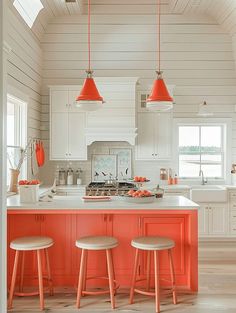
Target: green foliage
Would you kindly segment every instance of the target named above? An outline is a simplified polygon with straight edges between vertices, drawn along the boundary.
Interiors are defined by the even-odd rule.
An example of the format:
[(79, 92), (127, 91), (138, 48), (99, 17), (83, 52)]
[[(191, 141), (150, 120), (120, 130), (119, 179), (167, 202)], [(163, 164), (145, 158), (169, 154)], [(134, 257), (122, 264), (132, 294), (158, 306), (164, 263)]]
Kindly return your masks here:
[(183, 147), (179, 147), (179, 153), (182, 154), (188, 155), (201, 154), (220, 154), (221, 152), (221, 148), (213, 146), (199, 147), (201, 146), (181, 146)]

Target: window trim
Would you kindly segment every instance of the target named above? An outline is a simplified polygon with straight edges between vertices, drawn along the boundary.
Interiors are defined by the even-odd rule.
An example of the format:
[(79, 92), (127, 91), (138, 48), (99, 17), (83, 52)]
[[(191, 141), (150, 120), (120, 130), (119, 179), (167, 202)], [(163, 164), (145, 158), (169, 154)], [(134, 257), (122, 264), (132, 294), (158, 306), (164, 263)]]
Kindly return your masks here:
[[(25, 95), (21, 98), (17, 97), (22, 93), (20, 92), (16, 92), (17, 96), (13, 95), (12, 93), (8, 92), (7, 95), (7, 103), (10, 102), (17, 106), (17, 116), (19, 116), (14, 118), (18, 120), (17, 121), (15, 120), (16, 127), (15, 130), (16, 131), (18, 130), (20, 133), (16, 137), (17, 141), (15, 142), (13, 147), (25, 148), (27, 141), (28, 136), (27, 131), (27, 121), (28, 113), (27, 115), (28, 107), (28, 102), (24, 100), (29, 99)], [(24, 176), (28, 177), (28, 165), (27, 160), (23, 166), (23, 172)], [(6, 145), (8, 146), (6, 147), (12, 147), (10, 146)], [(10, 90), (13, 91), (13, 89)]]
[[(21, 17), (27, 25), (31, 28), (32, 28), (41, 10), (45, 8), (44, 7), (41, 1), (42, 0), (37, 0), (37, 3), (24, 2), (24, 0), (14, 0), (13, 3), (14, 8), (15, 8)], [(33, 10), (32, 12), (32, 8), (34, 9), (37, 4), (36, 10)]]
[[(232, 118), (196, 118), (174, 118), (173, 123), (173, 156), (177, 156), (173, 159), (174, 168), (178, 174), (179, 172), (179, 164), (178, 160), (179, 154), (179, 146), (178, 148), (179, 136), (178, 127), (181, 126), (223, 126), (225, 130), (223, 135), (224, 135), (223, 141), (224, 145), (224, 158), (223, 162), (224, 162), (222, 171), (223, 177), (221, 178), (210, 178), (209, 181), (215, 183), (230, 183), (231, 179), (230, 170), (231, 170), (232, 148)], [(180, 178), (180, 181), (183, 182), (193, 183), (200, 182), (200, 177), (194, 178)]]

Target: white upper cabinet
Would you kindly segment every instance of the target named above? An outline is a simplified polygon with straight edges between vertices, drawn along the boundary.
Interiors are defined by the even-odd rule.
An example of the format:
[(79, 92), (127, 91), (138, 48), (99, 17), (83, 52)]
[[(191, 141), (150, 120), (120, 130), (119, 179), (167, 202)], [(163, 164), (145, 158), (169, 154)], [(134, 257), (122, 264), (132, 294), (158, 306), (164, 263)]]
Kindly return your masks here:
[(51, 103), (51, 112), (67, 112), (68, 110), (68, 91), (66, 90), (52, 90), (51, 93), (50, 97)]
[(67, 111), (74, 112), (80, 112), (78, 113), (84, 112), (83, 110), (77, 107), (76, 106), (76, 99), (80, 92), (81, 88), (81, 86), (57, 86), (55, 87), (51, 87), (50, 97), (51, 105), (51, 111), (54, 112), (69, 112)]
[(172, 113), (153, 113), (138, 113), (138, 117), (137, 122), (138, 132), (136, 148), (136, 160), (168, 160), (171, 158), (172, 130)]
[(81, 160), (86, 160), (87, 158), (87, 148), (85, 140), (85, 128), (86, 120), (85, 113), (69, 113), (68, 124), (68, 135), (69, 141), (68, 139), (69, 144), (68, 149), (69, 157), (70, 159)]
[(79, 108), (77, 109), (75, 100), (80, 91), (80, 87), (62, 86), (51, 87), (50, 96), (51, 105), (50, 116), (50, 160), (87, 160), (87, 148), (85, 140), (86, 117), (86, 113)]

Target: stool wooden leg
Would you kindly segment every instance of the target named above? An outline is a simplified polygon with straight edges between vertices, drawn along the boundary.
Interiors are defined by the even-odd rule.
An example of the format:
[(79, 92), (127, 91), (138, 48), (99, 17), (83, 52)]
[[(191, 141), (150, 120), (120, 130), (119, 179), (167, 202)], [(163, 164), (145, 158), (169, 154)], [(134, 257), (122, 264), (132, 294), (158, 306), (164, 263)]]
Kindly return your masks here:
[(53, 296), (54, 294), (52, 279), (50, 265), (49, 257), (48, 253), (48, 249), (45, 249), (46, 262), (48, 277), (48, 282), (49, 286), (50, 296)]
[(22, 251), (22, 255), (21, 266), (21, 274), (20, 278), (19, 291), (20, 292), (22, 293), (23, 291), (23, 284), (24, 274), (25, 258), (25, 251)]
[[(112, 267), (113, 273), (114, 287), (115, 288), (116, 283), (115, 282), (116, 278), (114, 268), (114, 262), (113, 265), (113, 269)], [(113, 261), (113, 251), (111, 248), (111, 253), (112, 263)], [(117, 291), (118, 290), (114, 289), (114, 295), (116, 295)]]
[(35, 250), (37, 251), (37, 255), (38, 271), (39, 288), (40, 305), (40, 309), (43, 310), (44, 310), (44, 299), (43, 284), (43, 280), (42, 267), (41, 254), (41, 250)]
[(80, 301), (83, 287), (83, 283), (85, 267), (86, 256), (86, 252), (83, 248), (82, 250), (80, 266), (79, 278), (78, 285), (77, 296), (77, 300), (76, 304), (77, 308), (80, 308)]
[(155, 282), (155, 293), (156, 309), (156, 313), (160, 313), (160, 293), (159, 276), (159, 259), (158, 252), (156, 249), (154, 252), (154, 260)]
[(170, 265), (170, 269), (172, 285), (173, 299), (173, 303), (176, 304), (177, 304), (176, 286), (175, 279), (174, 264), (173, 260), (172, 249), (169, 249), (168, 252), (169, 261)]
[(138, 265), (139, 249), (136, 249), (135, 255), (135, 259), (134, 266), (133, 275), (131, 284), (130, 295), (130, 304), (133, 304), (134, 292), (135, 287), (136, 277), (138, 266)]
[[(88, 250), (85, 250), (84, 254), (85, 253), (84, 269), (83, 284), (82, 291), (86, 291), (86, 286), (87, 270), (87, 264), (88, 254)], [(83, 293), (80, 295), (84, 296)]]
[(150, 277), (151, 261), (151, 251), (147, 251), (147, 262), (146, 277), (147, 282), (146, 285), (146, 291), (149, 291), (150, 289)]
[(114, 289), (114, 279), (113, 272), (114, 270), (112, 257), (111, 253), (111, 249), (107, 249), (106, 251), (107, 261), (108, 274), (109, 280), (109, 285), (110, 293), (111, 305), (112, 309), (115, 309)]
[(8, 305), (8, 309), (11, 309), (12, 308), (12, 304), (14, 292), (16, 280), (17, 272), (18, 263), (19, 259), (19, 255), (20, 251), (16, 250), (14, 262), (12, 277), (10, 290), (9, 294)]

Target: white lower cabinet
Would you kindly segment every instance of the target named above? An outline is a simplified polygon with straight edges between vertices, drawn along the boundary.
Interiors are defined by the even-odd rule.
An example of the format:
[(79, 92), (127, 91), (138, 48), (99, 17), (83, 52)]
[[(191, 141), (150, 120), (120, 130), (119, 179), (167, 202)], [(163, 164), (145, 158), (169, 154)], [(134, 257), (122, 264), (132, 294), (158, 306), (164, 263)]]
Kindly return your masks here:
[(228, 207), (227, 203), (199, 203), (200, 207), (199, 214), (198, 213), (199, 236), (202, 237), (223, 237), (228, 235)]

